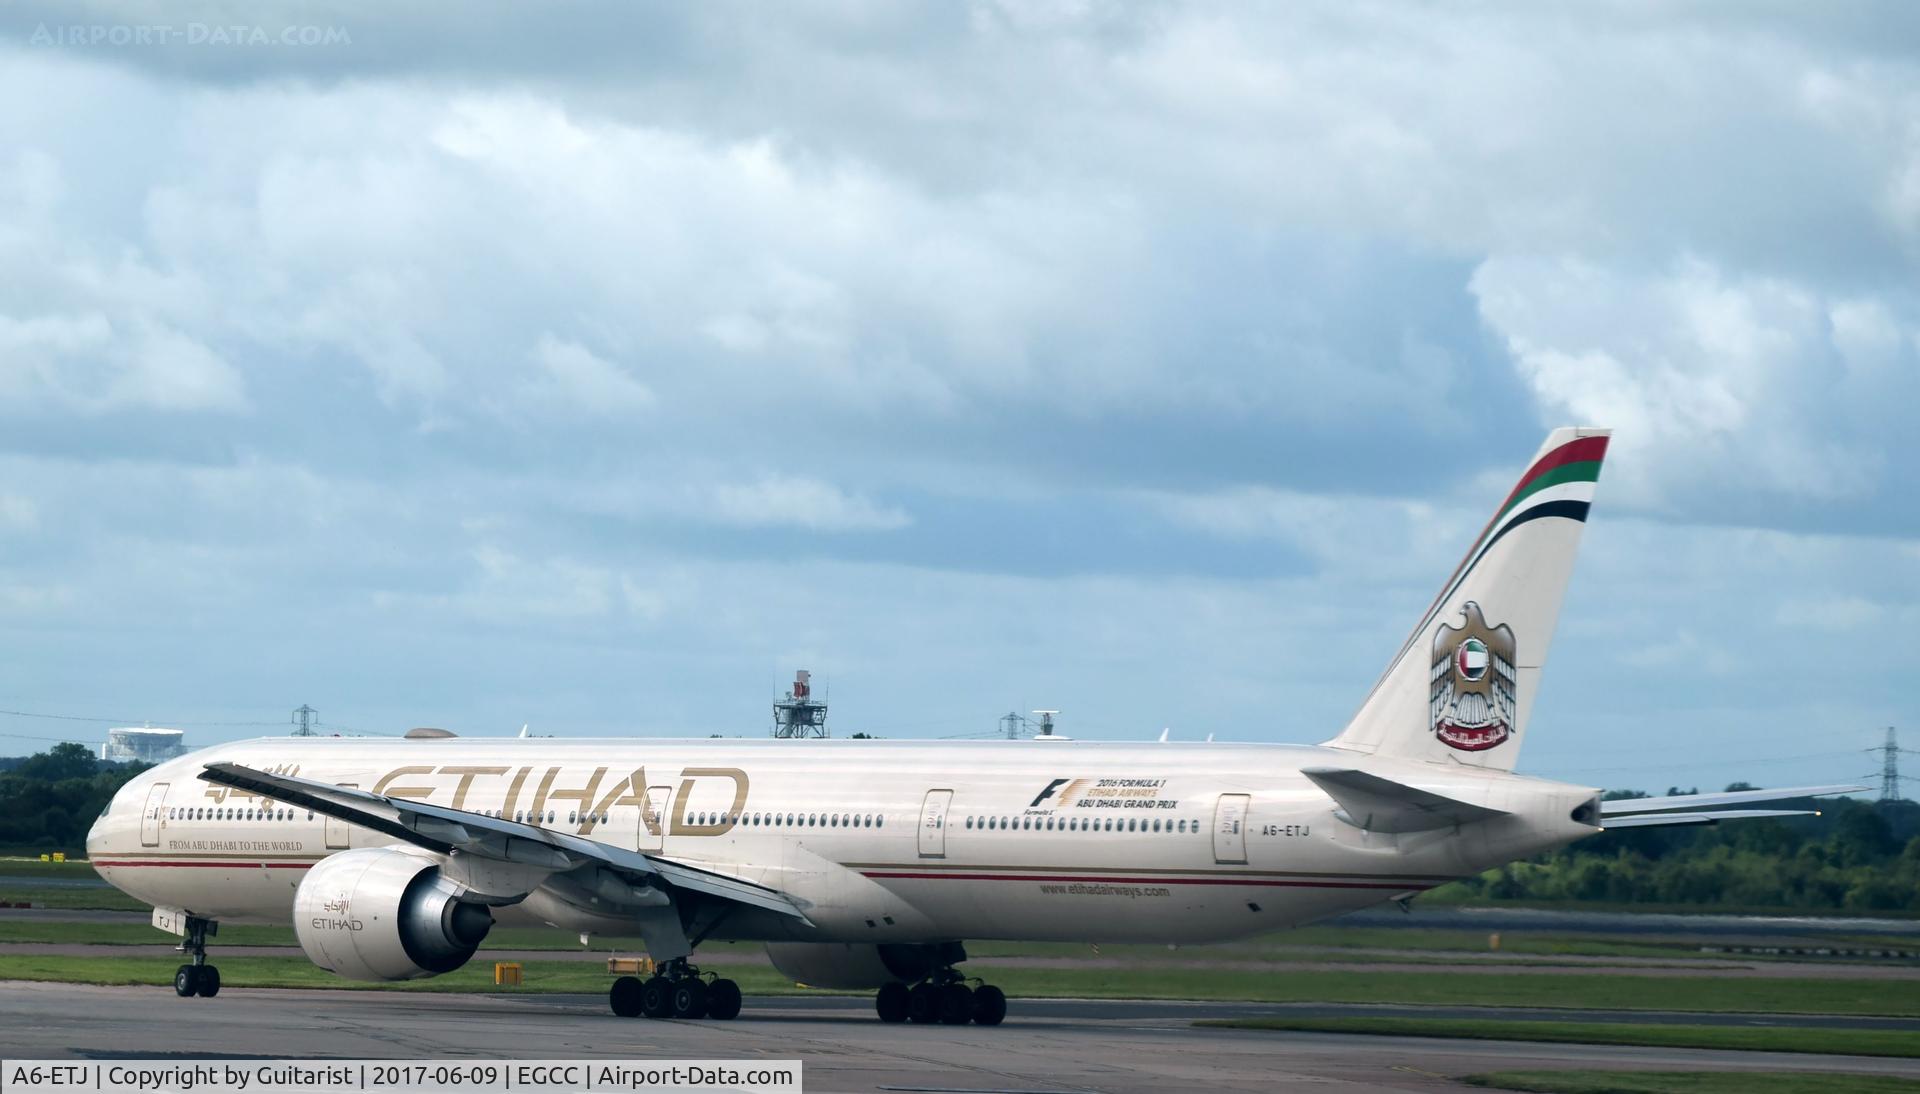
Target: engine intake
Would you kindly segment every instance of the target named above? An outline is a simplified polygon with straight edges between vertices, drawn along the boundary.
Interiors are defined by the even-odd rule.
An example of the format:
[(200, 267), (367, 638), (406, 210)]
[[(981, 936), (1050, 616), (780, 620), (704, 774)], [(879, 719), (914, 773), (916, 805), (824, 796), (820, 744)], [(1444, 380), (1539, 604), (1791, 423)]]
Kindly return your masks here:
[(394, 848), (365, 848), (339, 852), (322, 860), (310, 870), (296, 891), (294, 906), (295, 931), (302, 949), (317, 966), (349, 979), (379, 981), (414, 979), (451, 972), (468, 962), (488, 933), (493, 921), (487, 906), (459, 899), (459, 888), (444, 877), (435, 861)]

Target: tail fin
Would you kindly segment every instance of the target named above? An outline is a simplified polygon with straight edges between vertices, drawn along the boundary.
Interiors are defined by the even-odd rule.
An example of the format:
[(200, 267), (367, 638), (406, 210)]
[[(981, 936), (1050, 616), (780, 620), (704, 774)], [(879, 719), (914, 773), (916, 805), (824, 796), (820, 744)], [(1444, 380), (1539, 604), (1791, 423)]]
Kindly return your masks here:
[(1553, 431), (1428, 609), (1350, 723), (1328, 746), (1412, 759), (1449, 760), (1507, 771), (1515, 764), (1609, 436), (1609, 430), (1566, 427)]

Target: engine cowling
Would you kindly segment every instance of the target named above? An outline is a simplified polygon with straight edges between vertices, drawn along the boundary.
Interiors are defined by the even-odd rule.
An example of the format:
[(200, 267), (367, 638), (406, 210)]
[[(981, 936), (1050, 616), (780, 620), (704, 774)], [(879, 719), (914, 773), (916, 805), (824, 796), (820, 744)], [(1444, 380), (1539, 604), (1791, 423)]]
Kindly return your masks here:
[(964, 950), (957, 942), (920, 944), (768, 943), (765, 948), (771, 962), (781, 974), (807, 986), (847, 990), (873, 989), (894, 982), (913, 984), (919, 982), (938, 969), (965, 960)]
[(295, 931), (302, 949), (316, 965), (348, 979), (382, 981), (422, 978), (453, 971), (468, 962), (493, 925), (487, 906), (459, 899), (459, 889), (444, 877), (435, 861), (393, 848), (364, 848), (339, 852), (320, 861), (308, 872), (296, 891), (294, 906)]

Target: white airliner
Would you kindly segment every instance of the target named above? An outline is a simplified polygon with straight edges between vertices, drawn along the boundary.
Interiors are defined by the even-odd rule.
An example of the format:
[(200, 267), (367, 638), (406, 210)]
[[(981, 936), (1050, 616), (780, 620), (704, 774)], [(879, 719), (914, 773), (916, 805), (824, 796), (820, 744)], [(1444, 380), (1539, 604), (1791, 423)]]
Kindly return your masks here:
[(688, 959), (704, 940), (762, 940), (776, 968), (809, 986), (873, 990), (882, 1020), (997, 1024), (1005, 1015), (1005, 995), (956, 971), (968, 939), (1207, 943), (1297, 925), (1423, 891), (1614, 827), (1704, 823), (1808, 811), (1722, 807), (1859, 789), (1838, 786), (1603, 802), (1595, 789), (1512, 774), (1608, 439), (1604, 429), (1555, 430), (1406, 638), (1348, 726), (1319, 746), (1179, 743), (652, 740), (270, 738), (211, 747), (145, 772), (122, 789), (88, 834), (92, 864), (112, 885), (154, 906), (153, 924), (184, 937), (176, 993), (213, 997), (220, 983), (205, 946), (221, 918), (291, 922), (312, 961), (345, 978), (392, 981), (446, 973), (468, 962), (496, 920), (640, 939), (662, 972), (613, 982), (608, 1003), (619, 1016), (732, 1018), (741, 1008), (737, 984), (701, 973)]

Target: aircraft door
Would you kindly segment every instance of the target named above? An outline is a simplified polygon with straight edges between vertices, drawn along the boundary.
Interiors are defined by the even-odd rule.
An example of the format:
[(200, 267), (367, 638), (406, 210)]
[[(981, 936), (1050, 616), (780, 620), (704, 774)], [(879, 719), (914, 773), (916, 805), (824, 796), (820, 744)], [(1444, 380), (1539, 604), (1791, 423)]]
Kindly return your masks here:
[[(324, 840), (326, 848), (330, 850), (348, 849), (351, 845), (351, 833), (352, 825), (346, 821), (332, 816), (326, 816), (324, 822)], [(346, 789), (357, 789), (357, 784), (339, 784)]]
[(1246, 825), (1251, 796), (1244, 794), (1223, 794), (1218, 801), (1213, 836), (1215, 858), (1217, 864), (1243, 864), (1247, 863), (1246, 846)]
[(669, 812), (671, 797), (671, 786), (652, 786), (647, 788), (639, 820), (639, 827), (636, 848), (643, 853), (661, 853), (664, 848), (664, 837), (670, 823)]
[(936, 789), (928, 792), (924, 800), (918, 826), (918, 850), (921, 858), (944, 858), (945, 837), (944, 822), (954, 792), (949, 789)]
[(158, 783), (150, 788), (141, 819), (141, 846), (154, 847), (159, 846), (159, 837), (164, 808), (164, 802), (170, 783)]

